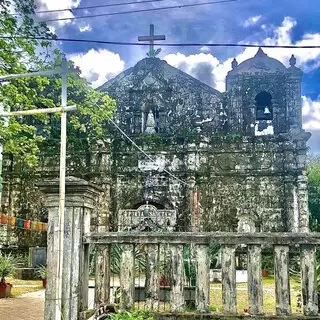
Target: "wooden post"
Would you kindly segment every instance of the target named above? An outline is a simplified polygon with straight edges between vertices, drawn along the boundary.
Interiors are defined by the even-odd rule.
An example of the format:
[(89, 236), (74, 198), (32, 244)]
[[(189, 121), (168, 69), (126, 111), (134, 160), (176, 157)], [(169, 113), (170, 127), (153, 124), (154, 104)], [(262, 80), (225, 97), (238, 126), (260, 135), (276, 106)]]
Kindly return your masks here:
[(87, 244), (83, 245), (83, 253), (82, 258), (80, 264), (81, 267), (82, 265), (82, 269), (80, 281), (80, 291), (81, 289), (80, 296), (80, 313), (81, 311), (85, 311), (88, 309), (89, 291), (89, 261), (90, 255), (89, 246), (90, 245)]
[(95, 257), (95, 296), (94, 303), (96, 307), (97, 307), (103, 303), (109, 302), (110, 273), (109, 268), (108, 260), (105, 255), (105, 250), (108, 250), (102, 246), (96, 246)]
[(134, 245), (126, 244), (121, 245), (122, 250), (120, 264), (120, 276), (121, 298), (121, 308), (127, 310), (132, 309), (134, 305), (135, 283), (135, 254)]
[(160, 290), (159, 283), (159, 250), (157, 244), (149, 244), (145, 246), (146, 250), (146, 260), (147, 264), (146, 269), (146, 310), (158, 311), (159, 301), (159, 288)]
[(196, 245), (194, 249), (195, 250), (196, 270), (196, 291), (195, 295), (196, 299), (196, 305), (197, 311), (202, 312), (208, 312), (210, 303), (210, 268), (209, 249), (208, 245)]
[(275, 282), (276, 306), (276, 314), (282, 316), (291, 314), (290, 288), (289, 267), (289, 246), (275, 245), (274, 250), (274, 260)]
[(46, 197), (46, 201), (45, 205), (48, 210), (48, 219), (47, 242), (47, 274), (46, 278), (47, 284), (46, 283), (45, 302), (45, 309), (44, 320), (50, 320), (55, 319), (55, 315), (56, 293), (55, 291), (56, 287), (56, 283), (55, 279), (57, 264), (55, 248), (57, 247), (58, 238), (55, 235), (55, 230), (58, 229), (58, 222), (57, 215), (59, 203), (58, 200), (58, 196), (57, 194), (51, 197)]
[(236, 247), (232, 245), (222, 245), (221, 248), (222, 272), (222, 296), (224, 312), (227, 314), (237, 314), (236, 289), (236, 272), (235, 253)]
[(259, 315), (263, 314), (263, 289), (262, 285), (261, 264), (261, 245), (248, 245), (247, 266), (248, 264), (248, 290), (249, 312), (252, 315)]
[[(90, 248), (88, 244), (82, 244), (81, 250), (80, 261), (80, 311), (84, 311), (88, 309), (89, 291), (89, 269), (90, 257)], [(83, 230), (84, 234), (90, 233), (91, 213), (91, 209), (87, 208), (84, 208), (83, 217)], [(79, 241), (82, 242), (82, 239)]]
[[(66, 180), (66, 197), (64, 227), (63, 265), (62, 276), (62, 314), (64, 319), (77, 319), (80, 312), (80, 304), (85, 305), (84, 298), (80, 295), (89, 288), (83, 288), (86, 282), (85, 278), (89, 276), (83, 274), (85, 265), (81, 263), (84, 259), (84, 248), (82, 242), (83, 234), (89, 231), (89, 227), (90, 215), (94, 206), (96, 197), (100, 190), (93, 185), (83, 180), (69, 176)], [(45, 308), (45, 320), (51, 320), (56, 318), (56, 293), (55, 280), (56, 274), (55, 270), (57, 261), (55, 251), (57, 244), (58, 238), (54, 236), (54, 228), (58, 228), (58, 220), (59, 180), (51, 180), (38, 185), (41, 191), (47, 195), (45, 197), (46, 201), (45, 205), (49, 212), (48, 241), (47, 270), (48, 268)]]
[(301, 279), (302, 295), (303, 311), (306, 316), (311, 316), (318, 315), (318, 296), (316, 262), (316, 250), (315, 246), (311, 245), (300, 245), (301, 255)]
[(183, 245), (176, 244), (178, 245), (170, 245), (171, 257), (171, 278), (172, 280), (170, 284), (171, 286), (170, 303), (172, 312), (178, 312), (183, 311), (185, 303), (184, 292), (184, 264), (183, 249)]

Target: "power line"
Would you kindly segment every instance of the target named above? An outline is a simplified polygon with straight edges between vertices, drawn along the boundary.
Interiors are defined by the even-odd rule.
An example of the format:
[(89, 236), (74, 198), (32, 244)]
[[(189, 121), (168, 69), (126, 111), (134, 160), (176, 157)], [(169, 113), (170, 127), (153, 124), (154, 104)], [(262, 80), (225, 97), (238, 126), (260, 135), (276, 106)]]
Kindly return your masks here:
[(219, 0), (217, 1), (213, 1), (200, 3), (190, 4), (171, 6), (162, 7), (158, 8), (143, 9), (128, 11), (109, 13), (90, 15), (73, 17), (67, 18), (60, 18), (45, 20), (40, 21), (43, 22), (47, 22), (62, 21), (80, 19), (99, 17), (104, 16), (108, 16), (121, 15), (135, 13), (145, 12), (156, 11), (172, 9), (202, 6), (214, 4), (227, 3), (239, 1), (240, 0)]
[[(249, 47), (258, 48), (260, 47), (265, 48), (276, 48), (299, 49), (320, 49), (320, 45), (277, 45), (255, 44), (251, 44), (229, 43), (160, 43), (154, 43), (154, 46), (169, 47), (201, 47), (205, 46), (210, 47), (241, 47), (245, 48)], [(97, 40), (85, 39), (63, 38), (55, 38), (55, 39), (43, 37), (15, 37), (15, 39), (36, 40), (56, 41), (67, 42), (91, 43), (100, 44), (112, 45), (135, 46), (149, 46), (149, 43), (135, 42), (125, 42), (111, 41)], [(0, 36), (0, 39), (14, 39), (10, 36)]]
[(66, 8), (50, 10), (43, 10), (34, 12), (37, 14), (48, 13), (60, 12), (69, 11), (73, 12), (72, 11), (84, 10), (102, 8), (107, 7), (126, 6), (124, 5), (140, 4), (158, 2), (169, 1), (167, 0), (143, 0), (138, 2), (136, 1), (126, 2), (110, 4), (100, 5), (90, 6), (80, 7), (70, 8)]
[[(123, 136), (131, 142), (133, 146), (137, 148), (141, 153), (154, 163), (157, 164), (155, 160), (149, 155), (140, 147), (119, 127), (110, 117), (107, 117), (108, 121), (114, 125), (120, 132)], [(189, 184), (186, 182), (177, 177), (169, 171), (167, 169), (163, 169), (163, 171), (176, 180), (189, 187)], [(97, 104), (95, 105), (98, 107), (99, 107)]]

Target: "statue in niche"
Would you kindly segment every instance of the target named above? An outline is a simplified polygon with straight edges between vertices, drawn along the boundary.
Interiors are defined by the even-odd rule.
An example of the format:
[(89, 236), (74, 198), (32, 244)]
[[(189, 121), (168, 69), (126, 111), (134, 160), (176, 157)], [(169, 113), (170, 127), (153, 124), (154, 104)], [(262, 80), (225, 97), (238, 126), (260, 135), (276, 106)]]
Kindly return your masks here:
[(159, 131), (159, 112), (153, 98), (149, 98), (145, 105), (143, 109), (142, 116), (142, 132), (149, 133), (158, 133)]
[(247, 215), (249, 214), (244, 214), (239, 217), (238, 224), (238, 232), (247, 233), (251, 233), (256, 232), (256, 229), (254, 221), (251, 216)]

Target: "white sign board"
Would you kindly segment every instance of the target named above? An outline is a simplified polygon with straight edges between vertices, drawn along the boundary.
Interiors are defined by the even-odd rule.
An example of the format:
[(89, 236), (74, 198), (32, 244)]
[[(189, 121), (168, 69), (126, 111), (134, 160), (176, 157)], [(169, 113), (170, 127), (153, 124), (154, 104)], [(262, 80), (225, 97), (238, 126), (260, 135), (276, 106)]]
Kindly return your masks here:
[(152, 161), (148, 159), (139, 160), (138, 163), (138, 168), (143, 171), (154, 171), (158, 170), (159, 171), (163, 171), (165, 167), (165, 156), (163, 155), (158, 156), (154, 157), (154, 161)]

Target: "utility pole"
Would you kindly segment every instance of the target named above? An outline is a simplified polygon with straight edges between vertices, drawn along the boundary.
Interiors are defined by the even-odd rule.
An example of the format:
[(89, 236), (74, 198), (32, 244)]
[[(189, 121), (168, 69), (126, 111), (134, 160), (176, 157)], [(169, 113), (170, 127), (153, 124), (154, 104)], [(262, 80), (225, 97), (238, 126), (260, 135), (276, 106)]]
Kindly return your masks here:
[(62, 320), (62, 280), (63, 260), (64, 220), (65, 198), (65, 188), (66, 166), (66, 147), (67, 125), (67, 112), (76, 110), (76, 106), (67, 106), (67, 74), (71, 72), (77, 72), (73, 69), (68, 69), (66, 58), (63, 58), (61, 69), (52, 70), (35, 72), (31, 73), (0, 76), (0, 81), (8, 81), (19, 78), (37, 76), (50, 76), (56, 74), (62, 74), (61, 105), (61, 107), (44, 109), (40, 109), (8, 112), (0, 112), (0, 117), (20, 116), (61, 112), (61, 134), (60, 157), (60, 168), (59, 191), (59, 215), (58, 230), (55, 230), (55, 235), (58, 239), (58, 249), (57, 247), (58, 258), (56, 272), (56, 289), (55, 320)]

